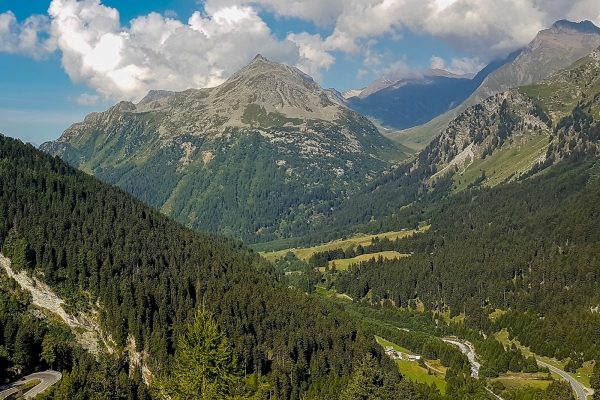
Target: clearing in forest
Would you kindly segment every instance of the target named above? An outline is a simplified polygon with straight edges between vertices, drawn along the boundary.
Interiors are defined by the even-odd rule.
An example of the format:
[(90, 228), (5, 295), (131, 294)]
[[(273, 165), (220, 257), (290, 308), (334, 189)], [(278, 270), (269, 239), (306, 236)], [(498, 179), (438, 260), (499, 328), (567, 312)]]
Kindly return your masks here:
[(262, 252), (260, 253), (263, 257), (272, 262), (283, 257), (290, 251), (294, 253), (300, 260), (308, 261), (314, 253), (337, 249), (341, 248), (345, 250), (351, 247), (356, 247), (360, 245), (364, 247), (371, 245), (373, 239), (378, 238), (381, 240), (386, 238), (392, 242), (398, 238), (403, 238), (418, 232), (422, 232), (427, 230), (430, 226), (425, 226), (417, 230), (410, 230), (389, 232), (372, 235), (360, 235), (347, 239), (342, 239), (333, 241), (320, 245), (307, 248), (297, 248), (268, 252)]

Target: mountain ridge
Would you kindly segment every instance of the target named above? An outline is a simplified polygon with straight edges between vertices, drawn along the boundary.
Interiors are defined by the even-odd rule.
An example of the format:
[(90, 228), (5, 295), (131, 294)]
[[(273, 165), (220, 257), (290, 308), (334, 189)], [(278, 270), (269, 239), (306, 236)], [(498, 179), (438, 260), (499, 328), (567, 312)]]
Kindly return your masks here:
[(556, 72), (571, 65), (578, 60), (588, 55), (600, 45), (600, 29), (588, 21), (577, 23), (562, 20), (556, 22), (552, 27), (540, 31), (532, 41), (524, 48), (511, 53), (504, 63), (488, 74), (479, 87), (458, 107), (443, 114), (422, 125), (393, 132), (387, 135), (391, 139), (415, 149), (422, 149), (456, 117), (469, 106), (476, 104), (495, 94), (520, 86), (531, 84), (547, 78)]
[(331, 100), (327, 92), (300, 70), (272, 62), (259, 55), (219, 87), (204, 89), (190, 89), (175, 94), (154, 92), (155, 101), (138, 103), (120, 102), (105, 112), (89, 114), (81, 123), (72, 125), (57, 141), (44, 143), (41, 148), (110, 183), (116, 184), (186, 225), (207, 231), (227, 233), (242, 232), (247, 241), (265, 234), (285, 235), (286, 224), (299, 223), (308, 224), (311, 218), (320, 218), (317, 209), (336, 196), (346, 196), (405, 156), (363, 116)]

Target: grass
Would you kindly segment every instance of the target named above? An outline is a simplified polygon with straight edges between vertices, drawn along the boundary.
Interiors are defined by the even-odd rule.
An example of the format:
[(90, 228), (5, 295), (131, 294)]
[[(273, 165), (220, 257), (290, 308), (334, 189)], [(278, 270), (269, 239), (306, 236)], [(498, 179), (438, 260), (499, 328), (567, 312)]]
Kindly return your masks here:
[(528, 386), (538, 388), (545, 390), (546, 388), (551, 382), (550, 380), (541, 380), (542, 376), (538, 374), (519, 374), (509, 373), (496, 378), (490, 380), (501, 382), (508, 390), (517, 389)]
[[(518, 340), (514, 339), (510, 341), (506, 329), (504, 329), (494, 335), (496, 339), (504, 345), (507, 346), (513, 343), (519, 348), (526, 357), (533, 355), (539, 360), (549, 364), (559, 369), (564, 370), (567, 360), (561, 361), (555, 359), (534, 354), (528, 347), (522, 346)], [(583, 367), (577, 370), (577, 373), (569, 373), (569, 375), (579, 382), (583, 384), (584, 386), (589, 388), (590, 384), (590, 377), (592, 373), (593, 365), (589, 362), (585, 362)], [(552, 372), (552, 376), (556, 379), (563, 379), (558, 375)]]
[(512, 177), (516, 177), (522, 173), (530, 170), (536, 161), (545, 155), (549, 143), (547, 135), (541, 135), (537, 137), (528, 137), (524, 139), (514, 139), (513, 145), (504, 147), (484, 160), (478, 158), (463, 172), (454, 175), (455, 191), (459, 191), (464, 189), (470, 184), (476, 181), (485, 171), (486, 179), (483, 184), (487, 186), (494, 186), (499, 184)]
[(385, 339), (381, 337), (377, 336), (375, 336), (376, 341), (383, 347), (390, 347), (390, 346), (396, 351), (409, 354), (413, 354), (409, 350)]
[[(417, 361), (399, 360), (395, 360), (399, 372), (407, 379), (421, 383), (425, 383), (429, 385), (434, 384), (440, 391), (443, 395), (445, 393), (446, 383), (444, 379), (433, 374), (430, 375), (427, 369), (420, 366)], [(393, 347), (396, 351), (409, 354), (414, 354), (406, 349), (382, 338), (377, 336), (375, 336), (376, 341), (383, 347)], [(434, 366), (438, 364), (437, 360), (429, 362), (428, 363)], [(437, 369), (442, 370), (442, 368), (434, 367)]]
[(407, 254), (402, 254), (398, 252), (394, 251), (384, 251), (380, 252), (371, 254), (364, 254), (353, 258), (333, 260), (329, 262), (329, 266), (331, 269), (334, 264), (337, 270), (346, 270), (350, 265), (359, 263), (363, 261), (367, 261), (373, 258), (377, 259), (382, 256), (385, 259), (390, 259), (406, 257), (411, 256)]
[[(499, 309), (497, 309), (489, 315), (490, 320), (494, 321), (497, 318), (503, 315), (504, 313), (505, 315), (507, 311)], [(506, 332), (506, 340), (508, 340), (508, 332)]]
[(434, 384), (440, 391), (443, 395), (445, 393), (446, 383), (443, 379), (432, 374), (431, 376), (428, 371), (428, 370), (422, 367), (416, 362), (405, 360), (396, 360), (396, 364), (400, 373), (407, 379), (413, 381), (421, 383), (425, 383), (429, 385)]
[(6, 398), (8, 400), (12, 400), (23, 399), (24, 394), (31, 389), (41, 383), (41, 380), (37, 379), (30, 381), (22, 385), (18, 386), (18, 392), (15, 393), (11, 395)]
[(456, 108), (445, 113), (422, 125), (389, 133), (386, 133), (386, 136), (396, 143), (400, 143), (403, 145), (415, 150), (421, 150), (427, 146), (431, 141), (435, 137), (441, 133), (448, 126), (449, 122), (466, 109), (463, 105)]
[(325, 244), (308, 248), (290, 249), (268, 252), (261, 252), (260, 254), (269, 261), (274, 261), (285, 256), (288, 251), (292, 251), (300, 259), (306, 261), (315, 253), (341, 248), (345, 250), (351, 247), (360, 245), (364, 247), (370, 245), (373, 239), (377, 237), (380, 239), (386, 238), (391, 241), (408, 236), (416, 232), (427, 230), (429, 226), (425, 226), (417, 231), (416, 230), (398, 231), (388, 232), (375, 235), (359, 235), (349, 239), (332, 241)]

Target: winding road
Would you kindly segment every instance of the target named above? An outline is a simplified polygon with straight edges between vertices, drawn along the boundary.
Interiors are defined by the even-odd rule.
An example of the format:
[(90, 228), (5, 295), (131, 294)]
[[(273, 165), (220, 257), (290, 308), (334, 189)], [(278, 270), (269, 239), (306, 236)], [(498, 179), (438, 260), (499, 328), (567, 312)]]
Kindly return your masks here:
[[(467, 356), (471, 364), (471, 376), (477, 378), (479, 374), (479, 370), (481, 366), (476, 360), (476, 356), (474, 348), (472, 344), (466, 341), (459, 340), (455, 338), (444, 338), (443, 341), (456, 346), (460, 348), (461, 352)], [(587, 398), (586, 390), (585, 386), (572, 377), (566, 372), (549, 364), (539, 360), (536, 360), (539, 366), (546, 367), (551, 371), (557, 374), (570, 383), (576, 395), (577, 400), (586, 400)], [(488, 389), (488, 391), (498, 399), (502, 398), (494, 394)]]
[(476, 361), (476, 354), (473, 346), (471, 343), (464, 341), (459, 341), (458, 339), (450, 338), (444, 338), (443, 341), (447, 343), (451, 344), (460, 348), (461, 352), (467, 356), (471, 365), (471, 376), (477, 379), (479, 375), (479, 371), (481, 364)]
[(537, 360), (538, 365), (546, 367), (551, 371), (561, 376), (562, 378), (570, 383), (575, 393), (578, 400), (586, 400), (587, 398), (585, 386), (576, 380), (566, 372), (549, 364), (539, 360)]
[(25, 393), (25, 398), (32, 398), (60, 380), (63, 375), (59, 372), (49, 370), (47, 371), (35, 373), (25, 376), (25, 380), (15, 382), (4, 387), (4, 390), (0, 392), (0, 400), (6, 399), (10, 395), (18, 392), (18, 387), (34, 380), (40, 380), (41, 382)]

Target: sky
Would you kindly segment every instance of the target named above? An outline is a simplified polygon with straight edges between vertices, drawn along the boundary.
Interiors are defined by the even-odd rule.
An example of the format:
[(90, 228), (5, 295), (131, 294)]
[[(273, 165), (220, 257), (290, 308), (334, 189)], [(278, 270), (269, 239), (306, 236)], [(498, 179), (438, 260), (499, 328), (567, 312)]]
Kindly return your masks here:
[(71, 124), (80, 121), (90, 112), (103, 111), (121, 100), (137, 102), (151, 89), (177, 90), (217, 86), (259, 54), (271, 60), (296, 67), (309, 74), (324, 87), (332, 87), (340, 91), (362, 88), (379, 77), (397, 77), (431, 68), (441, 68), (457, 74), (475, 73), (492, 60), (503, 57), (530, 42), (538, 32), (560, 19), (575, 21), (590, 20), (600, 27), (600, 0), (225, 0), (146, 0), (142, 2), (121, 0), (0, 0), (0, 133), (38, 144), (55, 139)]

